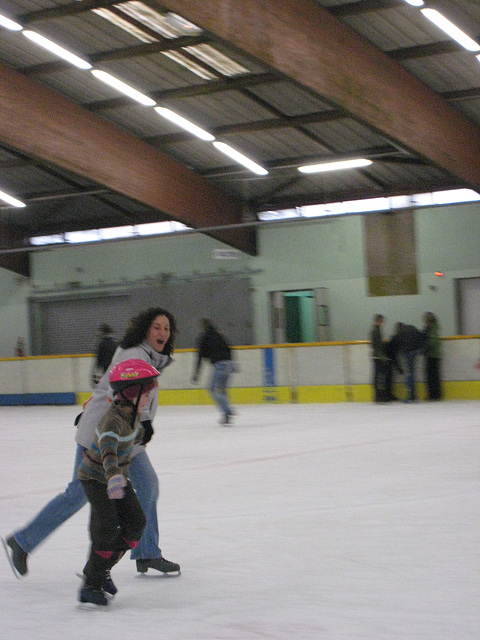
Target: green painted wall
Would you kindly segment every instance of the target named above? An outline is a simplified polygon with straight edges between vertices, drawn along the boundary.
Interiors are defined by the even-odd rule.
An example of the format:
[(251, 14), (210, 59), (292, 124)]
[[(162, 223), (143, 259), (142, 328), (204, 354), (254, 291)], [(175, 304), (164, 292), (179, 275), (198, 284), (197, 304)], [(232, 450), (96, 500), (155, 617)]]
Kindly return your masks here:
[[(423, 312), (431, 310), (441, 319), (442, 335), (453, 335), (457, 332), (454, 281), (461, 277), (480, 277), (480, 204), (450, 206), (418, 209), (415, 214), (416, 252), (419, 287), (419, 295), (375, 297), (367, 296), (363, 220), (361, 215), (328, 219), (312, 219), (294, 223), (276, 223), (258, 227), (259, 256), (253, 257), (241, 254), (237, 260), (215, 260), (214, 249), (226, 248), (221, 242), (199, 234), (133, 240), (100, 245), (73, 246), (32, 253), (32, 277), (28, 280), (0, 268), (0, 320), (3, 330), (0, 335), (0, 357), (12, 357), (17, 335), (27, 335), (29, 295), (61, 290), (68, 291), (69, 283), (79, 283), (84, 290), (94, 287), (107, 290), (129, 282), (155, 280), (162, 278), (192, 278), (231, 274), (249, 275), (252, 281), (255, 314), (254, 321), (256, 345), (271, 343), (269, 303), (269, 291), (327, 287), (329, 294), (332, 340), (367, 340), (372, 317), (378, 311), (386, 316), (385, 335), (389, 334), (398, 320), (421, 326)], [(445, 272), (443, 279), (433, 275), (437, 269)]]

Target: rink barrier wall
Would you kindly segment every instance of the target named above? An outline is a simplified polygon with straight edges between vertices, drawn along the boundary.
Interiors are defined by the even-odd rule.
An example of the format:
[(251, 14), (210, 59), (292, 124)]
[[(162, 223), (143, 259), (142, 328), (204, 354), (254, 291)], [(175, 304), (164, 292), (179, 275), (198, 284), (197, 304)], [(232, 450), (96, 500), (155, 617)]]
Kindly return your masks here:
[[(369, 341), (243, 346), (233, 347), (233, 355), (241, 370), (231, 377), (230, 394), (233, 404), (296, 403), (372, 402), (372, 371), (371, 348)], [(57, 356), (39, 356), (0, 359), (0, 405), (82, 404), (92, 392), (90, 384), (94, 358), (92, 354)], [(442, 338), (442, 382), (444, 399), (480, 399), (480, 371), (474, 367), (480, 356), (480, 336), (454, 336)], [(203, 363), (198, 385), (191, 384), (191, 377), (196, 359), (196, 351), (192, 349), (180, 349), (174, 352), (174, 363), (166, 369), (160, 379), (159, 405), (196, 405), (213, 404), (207, 389), (211, 368), (208, 362)], [(418, 357), (417, 362), (418, 398), (426, 398), (423, 371), (423, 357)], [(401, 378), (396, 376), (395, 389), (398, 398), (405, 398), (405, 390)]]

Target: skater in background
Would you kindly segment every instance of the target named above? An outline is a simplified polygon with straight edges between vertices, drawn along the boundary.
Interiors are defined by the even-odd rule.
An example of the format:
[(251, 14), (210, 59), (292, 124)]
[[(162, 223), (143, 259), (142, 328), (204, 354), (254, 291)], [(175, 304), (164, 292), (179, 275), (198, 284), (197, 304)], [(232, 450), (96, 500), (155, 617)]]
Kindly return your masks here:
[(25, 338), (23, 337), (18, 337), (17, 340), (15, 348), (15, 357), (25, 357), (26, 355), (26, 349)]
[(425, 367), (425, 377), (427, 389), (427, 399), (431, 401), (441, 400), (442, 396), (441, 381), (441, 347), (440, 332), (438, 320), (432, 312), (426, 312), (424, 315), (424, 332), (426, 336), (426, 344), (424, 349)]
[(415, 370), (417, 357), (423, 350), (426, 344), (426, 335), (413, 325), (408, 325), (401, 322), (396, 323), (396, 339), (399, 351), (403, 358), (405, 375), (405, 384), (407, 391), (407, 397), (404, 402), (411, 403), (416, 401), (416, 383)]
[(201, 332), (197, 339), (197, 346), (198, 352), (194, 371), (192, 377), (192, 383), (197, 384), (203, 358), (208, 359), (212, 365), (212, 374), (209, 385), (209, 391), (212, 398), (219, 408), (222, 413), (220, 423), (225, 425), (229, 424), (234, 413), (229, 402), (227, 389), (230, 376), (234, 369), (234, 365), (232, 360), (230, 347), (225, 337), (221, 335), (211, 321), (206, 318), (202, 318), (199, 323)]
[[(100, 420), (109, 408), (112, 397), (109, 381), (109, 372), (115, 364), (134, 358), (140, 359), (155, 367), (160, 373), (171, 363), (176, 331), (176, 324), (173, 315), (160, 307), (154, 307), (143, 311), (132, 318), (116, 351), (109, 369), (102, 377), (95, 390), (85, 404), (83, 413), (77, 418), (78, 426), (75, 438), (77, 442), (73, 476), (65, 491), (51, 500), (27, 526), (14, 532), (6, 541), (12, 564), (19, 575), (26, 575), (28, 571), (27, 563), (28, 555), (51, 533), (86, 504), (87, 500), (77, 473), (85, 451), (90, 447)], [(152, 394), (151, 402), (139, 413), (143, 431), (142, 443), (135, 445), (130, 462), (130, 478), (148, 522), (138, 545), (131, 553), (131, 558), (136, 560), (137, 571), (144, 573), (150, 568), (165, 573), (179, 573), (180, 565), (165, 559), (160, 549), (156, 505), (159, 493), (158, 478), (149, 459), (145, 446), (154, 434), (152, 424), (158, 404), (158, 394)]]
[(90, 529), (91, 547), (89, 558), (83, 570), (84, 582), (79, 595), (80, 602), (104, 606), (108, 604), (105, 592), (113, 596), (118, 592), (109, 572), (127, 550), (137, 547), (146, 522), (145, 517), (135, 492), (128, 478), (129, 463), (133, 445), (142, 441), (142, 437), (139, 412), (151, 402), (150, 393), (157, 385), (156, 378), (160, 372), (141, 359), (131, 359), (116, 364), (109, 373), (109, 380), (113, 395), (113, 401), (104, 417), (100, 421), (91, 446), (86, 450), (78, 472), (84, 491), (91, 506)]
[(390, 400), (387, 388), (387, 372), (388, 360), (382, 334), (382, 326), (384, 322), (384, 316), (381, 314), (375, 314), (370, 336), (372, 350), (373, 368), (374, 401), (378, 403), (388, 402)]
[(96, 350), (96, 356), (92, 376), (92, 386), (95, 387), (98, 383), (105, 372), (109, 367), (117, 346), (116, 341), (112, 338), (113, 331), (112, 327), (108, 324), (105, 323), (100, 326), (99, 331), (101, 338)]

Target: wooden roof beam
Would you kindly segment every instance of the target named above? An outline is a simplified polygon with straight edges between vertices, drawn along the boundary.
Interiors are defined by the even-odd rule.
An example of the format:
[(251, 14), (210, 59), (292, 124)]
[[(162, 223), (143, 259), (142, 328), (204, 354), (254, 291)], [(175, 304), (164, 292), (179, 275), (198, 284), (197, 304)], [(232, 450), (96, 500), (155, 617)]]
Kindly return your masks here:
[[(0, 140), (17, 150), (63, 168), (160, 211), (166, 216), (195, 228), (203, 228), (240, 223), (244, 221), (247, 205), (229, 195), (186, 167), (142, 141), (48, 88), (0, 63)], [(223, 230), (212, 233), (216, 238), (251, 255), (256, 253), (255, 232), (249, 228), (232, 231)]]
[(461, 183), (480, 192), (480, 129), (378, 48), (373, 45), (312, 0), (264, 0), (260, 3), (255, 0), (205, 0), (193, 3), (189, 0), (168, 0), (164, 3), (170, 9), (259, 59), (272, 68), (294, 79), (394, 141), (456, 177)]

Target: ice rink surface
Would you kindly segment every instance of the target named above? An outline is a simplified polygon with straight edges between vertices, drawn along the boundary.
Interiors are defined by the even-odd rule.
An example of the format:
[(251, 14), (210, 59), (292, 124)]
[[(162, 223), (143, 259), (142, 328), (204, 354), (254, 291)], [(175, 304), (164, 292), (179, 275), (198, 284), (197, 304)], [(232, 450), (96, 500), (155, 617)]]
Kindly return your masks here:
[[(161, 544), (165, 557), (182, 564), (182, 576), (166, 578), (155, 572), (137, 575), (134, 564), (127, 556), (111, 572), (120, 592), (107, 610), (85, 611), (78, 608), (77, 593), (88, 547), (88, 506), (70, 519), (29, 556), (29, 575), (16, 580), (1, 550), (0, 640), (42, 640), (100, 638), (143, 640), (474, 640), (480, 639), (480, 401), (405, 404), (240, 405), (233, 427), (221, 427), (214, 407), (158, 407), (155, 437), (147, 447), (162, 484), (159, 510)], [(73, 419), (79, 407), (1, 407), (0, 532), (4, 537), (29, 520), (52, 497), (63, 490), (73, 471), (74, 441)]]

